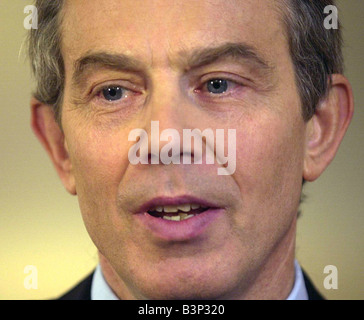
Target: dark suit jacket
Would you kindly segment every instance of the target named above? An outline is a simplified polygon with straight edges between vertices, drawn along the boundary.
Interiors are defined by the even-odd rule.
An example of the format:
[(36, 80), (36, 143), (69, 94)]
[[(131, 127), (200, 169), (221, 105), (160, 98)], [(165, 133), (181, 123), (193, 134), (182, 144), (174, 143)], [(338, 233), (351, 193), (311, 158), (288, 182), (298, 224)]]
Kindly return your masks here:
[[(59, 298), (59, 300), (91, 300), (91, 288), (93, 273), (92, 273), (68, 292)], [(305, 283), (309, 298), (309, 300), (324, 300), (324, 298), (316, 289), (313, 284), (304, 271), (303, 270), (303, 274)]]

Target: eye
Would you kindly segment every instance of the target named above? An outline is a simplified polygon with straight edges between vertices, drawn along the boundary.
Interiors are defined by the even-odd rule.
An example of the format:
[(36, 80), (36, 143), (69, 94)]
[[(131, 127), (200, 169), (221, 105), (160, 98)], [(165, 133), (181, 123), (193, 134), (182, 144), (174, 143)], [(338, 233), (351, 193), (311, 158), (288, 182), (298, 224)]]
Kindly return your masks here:
[(197, 81), (198, 85), (196, 87), (193, 91), (201, 101), (205, 101), (207, 103), (216, 103), (214, 102), (222, 103), (225, 101), (230, 101), (230, 99), (243, 99), (246, 89), (245, 80), (240, 76), (233, 74), (226, 74), (221, 72), (217, 74), (207, 74), (203, 76)]
[(101, 93), (104, 98), (110, 102), (119, 100), (127, 97), (127, 90), (119, 86), (110, 86), (102, 89), (100, 93)]
[(206, 87), (207, 91), (213, 94), (221, 94), (227, 91), (228, 89), (228, 80), (222, 79), (214, 79), (207, 82)]

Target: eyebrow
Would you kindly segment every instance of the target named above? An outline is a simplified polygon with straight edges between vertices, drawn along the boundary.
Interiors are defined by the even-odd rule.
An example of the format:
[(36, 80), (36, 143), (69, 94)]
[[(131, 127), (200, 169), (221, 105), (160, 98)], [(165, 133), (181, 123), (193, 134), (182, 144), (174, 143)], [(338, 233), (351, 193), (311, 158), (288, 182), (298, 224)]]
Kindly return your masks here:
[[(245, 43), (224, 43), (216, 46), (196, 48), (191, 50), (180, 50), (177, 55), (176, 64), (187, 70), (204, 66), (211, 64), (220, 60), (229, 58), (248, 61), (254, 65), (259, 70), (264, 72), (264, 74), (271, 73), (275, 67), (260, 56), (255, 48)], [(90, 51), (75, 61), (72, 81), (75, 86), (80, 86), (86, 72), (91, 69), (96, 67), (105, 68), (118, 71), (127, 71), (137, 73), (141, 73), (147, 69), (146, 64), (134, 57), (120, 53), (111, 53), (102, 51), (96, 52)]]
[(143, 63), (139, 60), (135, 58), (125, 54), (119, 53), (116, 54), (107, 52), (99, 51), (101, 52), (88, 52), (83, 56), (78, 59), (74, 62), (74, 70), (72, 78), (73, 85), (79, 85), (82, 80), (84, 75), (89, 69), (97, 67), (106, 68), (119, 71), (128, 71), (138, 73), (142, 71), (145, 67)]
[(245, 43), (224, 43), (217, 46), (198, 48), (195, 49), (190, 52), (183, 50), (179, 52), (179, 58), (182, 64), (186, 65), (187, 68), (196, 68), (207, 65), (211, 64), (219, 60), (226, 58), (231, 58), (239, 60), (245, 60), (251, 62), (261, 70), (272, 71), (274, 68), (272, 64), (267, 62), (258, 52), (254, 47)]

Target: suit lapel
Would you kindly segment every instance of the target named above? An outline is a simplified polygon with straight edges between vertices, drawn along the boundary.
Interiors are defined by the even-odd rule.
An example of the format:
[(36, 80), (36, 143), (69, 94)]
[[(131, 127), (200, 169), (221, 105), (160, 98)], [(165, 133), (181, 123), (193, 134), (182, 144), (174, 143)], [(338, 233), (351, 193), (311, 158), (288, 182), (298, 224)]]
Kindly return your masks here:
[(309, 300), (325, 300), (325, 299), (318, 291), (315, 287), (310, 279), (304, 271), (302, 270), (303, 275), (306, 288), (308, 294)]

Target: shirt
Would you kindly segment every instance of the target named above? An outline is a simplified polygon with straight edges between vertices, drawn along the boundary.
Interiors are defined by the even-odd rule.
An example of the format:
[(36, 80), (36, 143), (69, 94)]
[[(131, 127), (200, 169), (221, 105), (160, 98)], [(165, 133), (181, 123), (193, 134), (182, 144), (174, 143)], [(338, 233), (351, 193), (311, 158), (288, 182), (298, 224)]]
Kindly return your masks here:
[[(91, 290), (91, 300), (119, 300), (119, 299), (112, 290), (104, 278), (100, 265), (98, 265), (94, 273), (92, 281)], [(286, 300), (308, 300), (308, 295), (303, 276), (302, 270), (297, 260), (296, 259), (294, 263), (295, 269), (295, 278), (294, 285), (289, 295)]]

